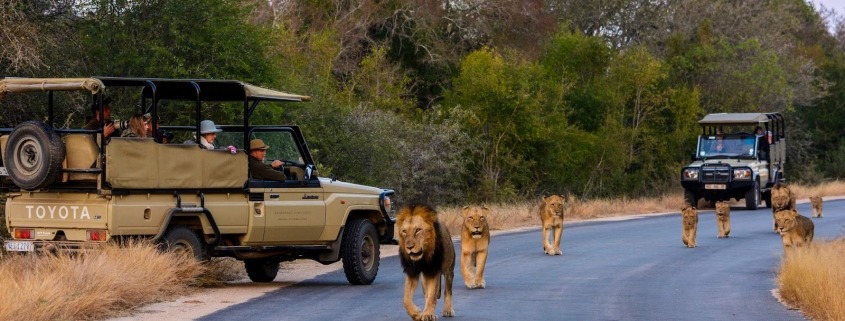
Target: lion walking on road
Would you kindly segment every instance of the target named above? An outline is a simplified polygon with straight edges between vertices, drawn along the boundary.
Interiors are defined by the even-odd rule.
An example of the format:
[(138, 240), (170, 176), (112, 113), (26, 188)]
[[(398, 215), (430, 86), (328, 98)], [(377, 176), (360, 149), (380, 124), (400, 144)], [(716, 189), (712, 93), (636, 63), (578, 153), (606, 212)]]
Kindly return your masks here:
[[(566, 197), (559, 195), (552, 195), (544, 197), (540, 207), (540, 213), (542, 224), (543, 247), (546, 254), (551, 255), (561, 255), (560, 245), (562, 233), (565, 207), (568, 201)], [(552, 243), (549, 243), (549, 232), (551, 231), (553, 235)]]
[(730, 233), (730, 204), (726, 201), (718, 201), (716, 204), (716, 219), (718, 230), (718, 238), (728, 238)]
[(805, 245), (809, 246), (814, 237), (814, 223), (808, 218), (799, 214), (795, 209), (790, 210), (782, 210), (775, 213), (776, 220), (778, 231), (781, 236), (784, 249), (785, 252), (790, 248), (800, 247)]
[(813, 213), (812, 217), (815, 218), (822, 218), (823, 216), (823, 200), (821, 196), (812, 196), (810, 198), (812, 211)]
[(490, 241), (490, 233), (487, 218), (490, 210), (485, 206), (465, 206), (462, 210), (464, 221), (461, 234), (461, 270), (465, 285), (470, 289), (486, 287), (486, 282), (484, 278), (484, 270), (488, 253), (488, 249)]
[(780, 183), (776, 183), (771, 190), (771, 195), (773, 215), (773, 222), (774, 220), (773, 228), (776, 233), (778, 230), (775, 213), (782, 210), (794, 210), (796, 207), (796, 202), (795, 197), (793, 193), (786, 184)]
[[(455, 252), (449, 231), (446, 227), (438, 221), (437, 213), (431, 206), (423, 204), (412, 204), (399, 210), (396, 225), (399, 231), (399, 252), (401, 264), (406, 275), (403, 300), (404, 307), (411, 318), (416, 321), (422, 320), (427, 321), (437, 319), (435, 312), (436, 302), (441, 296), (441, 278), (445, 279), (443, 285), (444, 303), (443, 316), (450, 317), (455, 315), (452, 300), (452, 285), (454, 276)], [(422, 275), (422, 287), (425, 300), (425, 304), (422, 312), (413, 302), (413, 295), (419, 282)]]
[(696, 248), (696, 235), (697, 231), (698, 219), (697, 209), (692, 206), (687, 204), (687, 206), (681, 210), (682, 218), (682, 238), (683, 244), (690, 248)]

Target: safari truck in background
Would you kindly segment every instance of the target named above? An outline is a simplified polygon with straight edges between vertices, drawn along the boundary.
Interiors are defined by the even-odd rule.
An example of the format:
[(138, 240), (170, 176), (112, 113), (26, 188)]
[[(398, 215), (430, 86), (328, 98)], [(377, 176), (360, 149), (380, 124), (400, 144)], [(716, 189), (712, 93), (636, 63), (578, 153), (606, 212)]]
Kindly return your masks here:
[[(786, 153), (785, 146), (786, 142), (784, 117), (779, 113), (717, 113), (707, 115), (698, 122), (702, 129), (695, 152), (691, 156), (691, 163), (681, 169), (681, 184), (684, 190), (685, 201), (694, 205), (702, 198), (714, 206), (716, 201), (733, 199), (738, 200), (745, 199), (746, 207), (752, 210), (757, 209), (761, 200), (765, 201), (766, 207), (771, 207), (771, 189), (778, 182), (784, 179), (784, 168)], [(761, 134), (755, 133), (758, 127), (762, 130)]]
[[(380, 244), (393, 243), (395, 214), (391, 204), (392, 190), (347, 183), (319, 176), (304, 137), (298, 126), (256, 125), (255, 110), (262, 108), (280, 108), (286, 103), (309, 101), (309, 97), (267, 89), (232, 80), (91, 77), (78, 79), (46, 79), (12, 78), (0, 79), (0, 106), (6, 114), (10, 108), (3, 103), (12, 95), (32, 95), (33, 100), (46, 102), (46, 117), (0, 128), (1, 181), (6, 197), (6, 223), (12, 238), (4, 241), (4, 250), (17, 252), (52, 251), (72, 251), (95, 248), (105, 242), (130, 238), (147, 238), (159, 243), (165, 250), (185, 251), (200, 259), (211, 257), (232, 257), (243, 261), (251, 281), (270, 282), (276, 277), (281, 262), (307, 258), (327, 265), (342, 260), (346, 277), (351, 284), (371, 284), (378, 272)], [(57, 127), (58, 106), (68, 105), (74, 95), (104, 115), (106, 94), (128, 94), (126, 120), (133, 114), (146, 114), (155, 129), (168, 130), (187, 138), (200, 137), (200, 123), (209, 109), (227, 105), (243, 114), (220, 125), (217, 141), (241, 148), (234, 151), (201, 149), (197, 144), (163, 143), (157, 138), (117, 137), (103, 138), (103, 126), (92, 130)], [(260, 137), (268, 146), (267, 159), (282, 159), (287, 180), (283, 181), (253, 179), (248, 170), (249, 141)], [(189, 116), (188, 124), (160, 124), (158, 115), (165, 110)], [(120, 115), (118, 106), (112, 106), (112, 115)]]

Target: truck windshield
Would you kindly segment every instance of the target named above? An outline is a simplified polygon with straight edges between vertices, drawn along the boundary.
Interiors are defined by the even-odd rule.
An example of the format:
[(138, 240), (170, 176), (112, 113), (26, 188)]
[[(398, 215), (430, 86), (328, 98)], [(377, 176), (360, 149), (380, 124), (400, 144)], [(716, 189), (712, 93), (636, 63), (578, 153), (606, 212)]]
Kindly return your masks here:
[(719, 136), (713, 135), (703, 136), (699, 136), (699, 140), (698, 149), (696, 155), (701, 158), (726, 157), (756, 157), (757, 151), (757, 140), (755, 135), (725, 135)]

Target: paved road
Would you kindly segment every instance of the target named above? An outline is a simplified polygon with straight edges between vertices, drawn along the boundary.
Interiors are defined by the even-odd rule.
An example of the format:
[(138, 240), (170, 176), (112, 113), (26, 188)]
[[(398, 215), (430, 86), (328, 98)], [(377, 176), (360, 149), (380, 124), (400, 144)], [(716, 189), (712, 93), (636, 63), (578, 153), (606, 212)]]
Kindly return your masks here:
[[(701, 211), (696, 249), (688, 249), (681, 243), (681, 223), (679, 214), (649, 217), (625, 221), (571, 223), (565, 227), (562, 244), (563, 256), (548, 256), (543, 253), (539, 229), (493, 236), (486, 272), (487, 289), (467, 290), (457, 266), (454, 303), (457, 316), (441, 320), (783, 320), (804, 320), (800, 312), (787, 309), (773, 298), (771, 290), (776, 288), (774, 277), (782, 254), (781, 238), (772, 232), (771, 209), (763, 208), (756, 211), (732, 208), (731, 238), (718, 240), (713, 210)], [(210, 320), (409, 320), (401, 304), (404, 278), (398, 259), (394, 256), (382, 260), (377, 280), (371, 286), (350, 286), (339, 270), (228, 308), (202, 318)], [(844, 201), (826, 201), (826, 218), (814, 219), (816, 240), (840, 237), (845, 231)], [(798, 204), (799, 213), (810, 216), (809, 204)], [(415, 302), (421, 306), (422, 299), (418, 289)], [(438, 301), (438, 316), (442, 311), (442, 301)]]

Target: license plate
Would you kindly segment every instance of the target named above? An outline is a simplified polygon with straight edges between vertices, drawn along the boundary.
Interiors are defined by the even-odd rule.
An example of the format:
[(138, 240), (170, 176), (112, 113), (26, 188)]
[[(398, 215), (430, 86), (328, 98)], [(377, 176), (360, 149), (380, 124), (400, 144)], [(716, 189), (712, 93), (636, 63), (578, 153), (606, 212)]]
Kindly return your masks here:
[(705, 189), (712, 190), (724, 190), (726, 189), (726, 185), (724, 184), (705, 184)]
[(0, 167), (0, 176), (8, 176), (8, 173), (6, 167)]
[(4, 241), (4, 250), (12, 252), (34, 252), (34, 243), (27, 241)]

